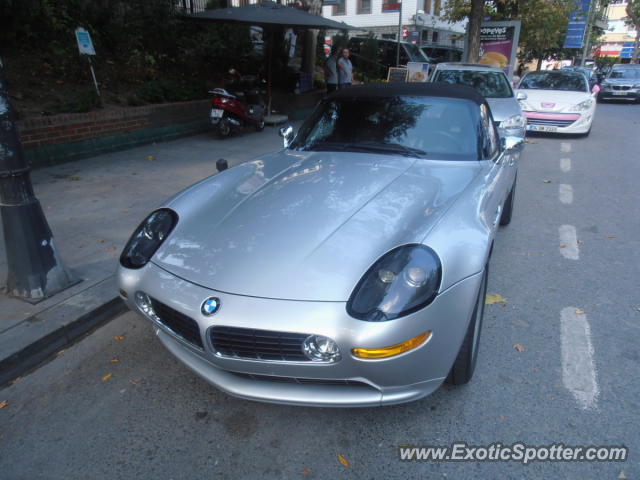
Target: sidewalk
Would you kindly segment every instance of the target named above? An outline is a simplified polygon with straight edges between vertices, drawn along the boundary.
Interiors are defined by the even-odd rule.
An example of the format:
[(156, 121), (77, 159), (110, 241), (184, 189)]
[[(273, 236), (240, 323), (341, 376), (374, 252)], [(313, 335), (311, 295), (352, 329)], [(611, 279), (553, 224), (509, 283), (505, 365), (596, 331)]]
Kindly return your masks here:
[[(0, 386), (29, 370), (82, 335), (125, 309), (118, 296), (114, 277), (118, 256), (133, 230), (150, 211), (170, 196), (191, 184), (217, 172), (215, 164), (220, 157), (228, 160), (230, 167), (259, 155), (282, 148), (282, 141), (275, 127), (268, 127), (258, 134), (252, 131), (224, 140), (219, 140), (211, 133), (145, 146), (33, 171), (32, 178), (35, 192), (44, 210), (63, 261), (82, 281), (76, 285), (35, 305), (0, 294)], [(7, 270), (3, 236), (0, 223), (0, 287), (4, 286)]]

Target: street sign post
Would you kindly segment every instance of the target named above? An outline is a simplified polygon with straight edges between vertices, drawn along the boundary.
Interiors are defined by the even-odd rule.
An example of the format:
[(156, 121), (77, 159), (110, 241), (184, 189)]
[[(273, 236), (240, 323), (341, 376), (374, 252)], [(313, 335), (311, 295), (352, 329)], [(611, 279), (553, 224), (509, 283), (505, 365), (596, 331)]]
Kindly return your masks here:
[(99, 97), (101, 96), (97, 81), (94, 70), (91, 60), (91, 56), (95, 56), (96, 54), (89, 32), (82, 27), (78, 27), (75, 31), (76, 41), (81, 55), (86, 55), (89, 63), (92, 76), (97, 95)]

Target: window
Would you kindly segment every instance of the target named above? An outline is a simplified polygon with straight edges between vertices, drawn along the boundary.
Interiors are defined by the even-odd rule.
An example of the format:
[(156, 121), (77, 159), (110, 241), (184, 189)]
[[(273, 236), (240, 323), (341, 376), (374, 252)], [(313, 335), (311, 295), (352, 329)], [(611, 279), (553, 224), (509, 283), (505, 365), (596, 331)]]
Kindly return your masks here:
[(357, 5), (357, 13), (360, 14), (370, 14), (371, 12), (371, 0), (358, 0)]
[(426, 15), (431, 13), (432, 4), (432, 0), (423, 0), (423, 9)]
[(438, 33), (437, 31), (433, 31), (432, 34), (432, 43), (437, 44), (438, 42)]
[(400, 3), (396, 0), (383, 0), (382, 7), (382, 12), (392, 12), (399, 11), (400, 7)]
[(345, 15), (346, 13), (346, 0), (338, 0), (338, 4), (333, 6), (333, 10), (332, 15)]
[(483, 133), (482, 148), (482, 154), (485, 159), (492, 159), (497, 155), (499, 151), (498, 136), (487, 107), (484, 104), (480, 106), (480, 110)]

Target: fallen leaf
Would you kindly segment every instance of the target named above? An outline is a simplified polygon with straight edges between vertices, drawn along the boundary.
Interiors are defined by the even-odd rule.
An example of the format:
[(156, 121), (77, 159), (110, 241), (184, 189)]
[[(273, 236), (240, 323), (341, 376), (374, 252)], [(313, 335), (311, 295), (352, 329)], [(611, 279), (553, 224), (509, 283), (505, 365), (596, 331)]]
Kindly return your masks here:
[(339, 454), (337, 456), (339, 461), (344, 467), (348, 468), (350, 467), (349, 463), (346, 458)]
[(621, 471), (618, 477), (617, 478), (621, 480), (626, 480), (627, 478), (624, 472), (625, 471)]
[(0, 409), (4, 408), (9, 404), (8, 401), (4, 401), (0, 402)]
[(15, 378), (15, 379), (11, 381), (12, 386), (13, 385), (17, 383), (21, 380), (21, 377), (19, 377)]
[(67, 350), (65, 349), (63, 349), (61, 350), (57, 352), (56, 351), (56, 356), (58, 356), (62, 354)]
[(140, 383), (137, 381), (133, 380), (129, 380), (129, 383), (133, 385), (137, 385)]
[(548, 179), (544, 179), (543, 182), (546, 183), (552, 183), (552, 180)]
[(80, 179), (80, 177), (76, 176), (70, 176), (65, 178), (67, 179), (65, 180), (72, 181), (79, 181)]
[(105, 250), (108, 252), (115, 252), (116, 250), (116, 248), (114, 247), (109, 247)]
[(125, 337), (123, 336), (114, 336), (113, 339), (119, 341), (124, 340)]
[(104, 239), (100, 239), (99, 241), (98, 239), (99, 243), (105, 243), (105, 240)]
[(119, 361), (120, 360), (114, 358), (113, 360), (112, 358), (109, 362), (113, 364), (114, 363), (118, 363)]
[(109, 380), (112, 376), (114, 374), (110, 373), (102, 377), (102, 381), (104, 382)]
[(151, 155), (148, 155), (146, 158), (147, 161), (153, 161), (154, 159), (155, 158)]
[(513, 349), (519, 352), (523, 352), (525, 351), (525, 347), (521, 344), (514, 344), (513, 347)]
[(312, 472), (312, 470), (308, 468), (305, 469), (300, 472), (301, 475), (307, 475)]
[(577, 244), (582, 244), (585, 243), (581, 240), (577, 240)]
[(508, 300), (499, 294), (487, 294), (485, 300), (485, 304), (487, 305), (491, 305), (499, 303), (504, 303)]
[(583, 310), (577, 309), (575, 311), (576, 316), (577, 315), (583, 315), (586, 313)]
[(607, 235), (606, 237), (610, 239), (617, 238), (617, 236), (613, 235)]
[(527, 256), (533, 256), (533, 253), (529, 252), (527, 252)]
[(122, 211), (123, 213), (127, 213), (131, 210), (129, 209), (123, 209)]
[(195, 413), (195, 417), (198, 419), (204, 419), (208, 414), (208, 412), (204, 411), (199, 411)]

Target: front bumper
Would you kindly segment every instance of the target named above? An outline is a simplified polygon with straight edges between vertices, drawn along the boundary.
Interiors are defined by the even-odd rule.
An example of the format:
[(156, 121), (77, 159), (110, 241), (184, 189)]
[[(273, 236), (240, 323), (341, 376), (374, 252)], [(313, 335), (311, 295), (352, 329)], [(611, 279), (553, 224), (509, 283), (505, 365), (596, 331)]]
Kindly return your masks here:
[(602, 88), (598, 95), (601, 100), (621, 100), (640, 101), (640, 89), (628, 87), (624, 90), (620, 90), (611, 88)]
[(527, 124), (526, 128), (528, 132), (566, 133), (567, 134), (579, 134), (586, 133), (590, 130), (595, 110), (589, 110), (579, 113), (562, 113), (548, 112), (528, 111), (524, 112), (527, 119)]
[[(354, 319), (347, 314), (344, 302), (315, 302), (280, 300), (241, 296), (211, 290), (180, 279), (151, 263), (139, 270), (131, 270), (120, 267), (118, 272), (120, 288), (126, 293), (125, 301), (132, 310), (140, 312), (134, 301), (136, 291), (142, 291), (197, 321), (205, 347), (201, 349), (182, 339), (161, 323), (153, 321), (159, 340), (183, 363), (211, 384), (232, 395), (247, 399), (284, 404), (345, 407), (356, 406), (375, 406), (413, 401), (430, 394), (440, 386), (454, 361), (467, 328), (481, 280), (481, 273), (465, 279), (439, 294), (435, 301), (423, 310), (397, 320), (379, 323), (365, 322)], [(342, 359), (334, 363), (311, 362), (269, 361), (220, 356), (216, 354), (208, 337), (210, 327), (225, 326), (322, 335), (335, 339), (341, 349)], [(433, 332), (429, 340), (415, 350), (383, 360), (364, 360), (353, 357), (350, 352), (355, 347), (373, 348), (394, 345), (428, 330)], [(202, 302), (212, 295), (221, 300), (220, 310), (212, 316), (204, 316), (200, 310)]]

